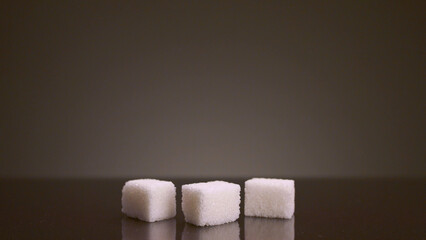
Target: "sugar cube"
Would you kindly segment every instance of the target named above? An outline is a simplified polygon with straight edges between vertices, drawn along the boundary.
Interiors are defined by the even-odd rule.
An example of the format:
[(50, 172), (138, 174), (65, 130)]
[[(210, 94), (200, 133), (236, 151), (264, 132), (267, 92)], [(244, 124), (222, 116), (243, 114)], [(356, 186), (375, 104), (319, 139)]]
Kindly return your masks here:
[(209, 226), (222, 224), (234, 221), (238, 219), (240, 212), (239, 203), (240, 205), (240, 191), (241, 189), (239, 185), (222, 181), (211, 181), (213, 182), (198, 183), (183, 185), (182, 188), (182, 208), (184, 215), (186, 221), (198, 226)]
[(245, 216), (269, 217), (272, 218), (284, 218), (289, 219), (293, 216), (295, 208), (295, 188), (293, 180), (257, 178), (253, 178), (245, 182)]
[(176, 215), (176, 187), (171, 181), (163, 181), (152, 179), (139, 179), (137, 180), (133, 180), (126, 182), (122, 190), (122, 212), (128, 216), (149, 222), (153, 222), (171, 218)]

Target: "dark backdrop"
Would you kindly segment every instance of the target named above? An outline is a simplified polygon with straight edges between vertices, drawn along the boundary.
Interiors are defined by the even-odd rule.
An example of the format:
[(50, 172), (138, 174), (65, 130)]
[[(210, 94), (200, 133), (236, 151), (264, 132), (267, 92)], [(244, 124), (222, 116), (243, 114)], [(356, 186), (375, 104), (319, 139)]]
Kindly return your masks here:
[(0, 176), (79, 177), (149, 176), (167, 178), (173, 176), (294, 176), (298, 177), (385, 176), (426, 176), (425, 119), (425, 1), (328, 1), (319, 1), (7, 1), (0, 1), (1, 36), (0, 71), (1, 81)]

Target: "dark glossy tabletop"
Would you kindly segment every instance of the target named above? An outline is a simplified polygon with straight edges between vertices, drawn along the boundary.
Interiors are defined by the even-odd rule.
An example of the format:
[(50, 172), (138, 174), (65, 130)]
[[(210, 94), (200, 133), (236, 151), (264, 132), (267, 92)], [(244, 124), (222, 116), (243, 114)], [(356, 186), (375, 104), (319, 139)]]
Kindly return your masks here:
[[(2, 179), (0, 183), (0, 208), (1, 212), (0, 225), (0, 239), (144, 239), (148, 240), (189, 239), (298, 239), (426, 239), (426, 210), (425, 179), (360, 179), (356, 180), (322, 179), (296, 179), (296, 213), (292, 220), (240, 217), (237, 222), (213, 227), (198, 227), (185, 223), (180, 206), (180, 186), (183, 184), (213, 179), (172, 179), (178, 188), (178, 206), (176, 218), (155, 223), (146, 223), (128, 218), (121, 213), (121, 189), (126, 179), (57, 180), (53, 179), (23, 180)], [(224, 179), (243, 185), (245, 179)]]

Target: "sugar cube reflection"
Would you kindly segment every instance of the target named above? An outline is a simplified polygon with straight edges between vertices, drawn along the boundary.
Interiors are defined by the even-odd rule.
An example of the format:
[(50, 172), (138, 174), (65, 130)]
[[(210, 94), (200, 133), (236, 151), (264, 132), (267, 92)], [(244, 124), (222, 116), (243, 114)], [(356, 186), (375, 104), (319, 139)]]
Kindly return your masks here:
[(122, 226), (122, 240), (175, 240), (176, 236), (176, 220), (174, 219), (165, 220), (157, 222), (151, 223), (141, 221), (127, 217), (123, 217), (121, 222)]
[(198, 227), (191, 224), (186, 223), (182, 235), (182, 240), (214, 240), (218, 239), (225, 240), (240, 240), (240, 230), (238, 222), (233, 222), (225, 224), (216, 226), (204, 227)]
[(281, 219), (265, 218), (249, 217), (245, 217), (244, 231), (246, 240), (261, 240), (265, 239), (272, 240), (294, 240), (294, 224), (295, 218), (293, 215), (293, 218), (289, 220)]

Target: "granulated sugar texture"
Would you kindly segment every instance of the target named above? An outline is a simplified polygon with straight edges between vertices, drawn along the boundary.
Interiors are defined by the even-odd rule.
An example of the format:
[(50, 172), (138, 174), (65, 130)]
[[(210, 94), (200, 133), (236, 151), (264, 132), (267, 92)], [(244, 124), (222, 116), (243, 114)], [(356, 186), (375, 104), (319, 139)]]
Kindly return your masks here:
[(186, 221), (198, 226), (206, 226), (217, 225), (232, 222), (238, 219), (240, 212), (240, 191), (241, 189), (239, 185), (222, 181), (213, 181), (211, 182), (182, 185), (182, 207)]
[(126, 182), (122, 190), (122, 212), (130, 217), (137, 218), (144, 221), (153, 222), (175, 217), (176, 213), (176, 186), (171, 182), (152, 179), (140, 179), (136, 180), (133, 180)]

